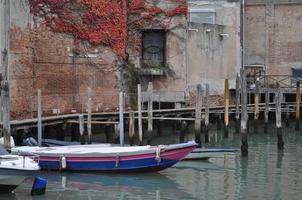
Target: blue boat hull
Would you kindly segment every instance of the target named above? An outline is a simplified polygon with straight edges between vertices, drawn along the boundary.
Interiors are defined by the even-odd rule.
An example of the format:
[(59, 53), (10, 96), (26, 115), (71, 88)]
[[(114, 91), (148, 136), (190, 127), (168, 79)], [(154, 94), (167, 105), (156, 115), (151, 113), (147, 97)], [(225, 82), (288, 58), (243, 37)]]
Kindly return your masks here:
[(157, 162), (154, 158), (150, 158), (148, 159), (144, 159), (132, 161), (120, 161), (117, 166), (116, 162), (102, 162), (104, 161), (98, 162), (68, 162), (66, 168), (63, 169), (60, 162), (56, 161), (40, 161), (39, 164), (42, 169), (55, 170), (81, 171), (90, 171), (113, 172), (149, 172), (162, 170), (164, 169), (172, 166), (178, 162), (178, 160), (173, 160), (163, 159), (159, 162)]

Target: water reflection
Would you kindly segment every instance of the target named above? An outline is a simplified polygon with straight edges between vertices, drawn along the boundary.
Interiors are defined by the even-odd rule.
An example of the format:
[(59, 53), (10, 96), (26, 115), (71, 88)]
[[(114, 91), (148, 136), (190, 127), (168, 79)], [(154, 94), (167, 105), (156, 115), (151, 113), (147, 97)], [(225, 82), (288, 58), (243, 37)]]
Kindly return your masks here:
[(284, 154), (284, 150), (278, 150), (277, 154), (277, 158), (276, 167), (279, 169), (281, 169), (282, 165), (282, 162)]
[[(73, 200), (90, 198), (92, 192), (94, 196), (105, 197), (109, 199), (125, 199), (140, 198), (144, 199), (147, 197), (151, 199), (161, 199), (161, 191), (164, 190), (164, 196), (168, 194), (171, 196), (185, 197), (189, 195), (180, 190), (174, 190), (179, 187), (174, 181), (164, 174), (160, 173), (144, 174), (93, 174), (71, 173), (42, 172), (37, 175), (48, 180), (48, 185), (47, 192), (45, 196), (48, 199), (58, 198), (64, 196), (65, 199), (73, 196)], [(22, 186), (22, 188), (16, 190), (17, 199), (22, 199), (26, 194), (29, 200), (30, 198), (29, 193), (32, 180), (28, 179)], [(8, 197), (9, 200), (14, 198)]]
[[(249, 144), (249, 153), (248, 157), (223, 157), (210, 159), (207, 161), (188, 161), (182, 162), (173, 167), (159, 173), (145, 174), (89, 174), (67, 173), (43, 172), (39, 175), (49, 180), (47, 192), (45, 196), (37, 197), (32, 198), (29, 194), (31, 189), (32, 180), (28, 180), (17, 189), (14, 195), (0, 196), (0, 199), (16, 199), (20, 200), (35, 199), (57, 199), (70, 200), (89, 199), (93, 200), (106, 199), (149, 199), (156, 200), (171, 199), (176, 200), (189, 199), (207, 199), (216, 200), (225, 199), (229, 200), (262, 199), (300, 199), (302, 191), (302, 148), (301, 144), (302, 138), (302, 134), (291, 129), (285, 129), (284, 134), (285, 147), (283, 151), (277, 151), (277, 138), (275, 133), (275, 129), (271, 126), (267, 134), (261, 133), (261, 128), (258, 129), (258, 134), (251, 134), (248, 136)], [(209, 136), (211, 141), (209, 146), (215, 146), (219, 147), (224, 146), (240, 147), (241, 139), (241, 134), (232, 136), (231, 133), (229, 138), (223, 138), (223, 133), (212, 130), (212, 135)], [(188, 139), (192, 139), (195, 135), (188, 135)]]

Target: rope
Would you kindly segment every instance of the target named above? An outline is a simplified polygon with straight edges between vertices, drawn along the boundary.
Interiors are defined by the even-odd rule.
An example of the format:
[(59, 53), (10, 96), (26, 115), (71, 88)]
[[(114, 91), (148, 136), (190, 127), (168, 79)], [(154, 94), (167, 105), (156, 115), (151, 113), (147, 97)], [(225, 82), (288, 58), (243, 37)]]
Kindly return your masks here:
[(116, 160), (115, 167), (118, 167), (120, 158), (119, 154), (116, 154)]
[(161, 159), (160, 154), (162, 150), (165, 150), (166, 146), (164, 145), (159, 145), (156, 150), (156, 155), (155, 159), (158, 163), (158, 165), (161, 161)]

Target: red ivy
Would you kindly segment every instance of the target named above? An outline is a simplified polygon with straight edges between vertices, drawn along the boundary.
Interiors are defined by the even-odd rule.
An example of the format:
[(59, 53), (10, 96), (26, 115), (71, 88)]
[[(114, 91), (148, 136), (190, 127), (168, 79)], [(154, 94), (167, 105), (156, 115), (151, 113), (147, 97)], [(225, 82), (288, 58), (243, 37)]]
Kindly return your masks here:
[(178, 5), (175, 9), (166, 11), (156, 6), (147, 5), (144, 0), (31, 0), (30, 3), (31, 13), (36, 16), (43, 18), (45, 20), (45, 24), (55, 32), (68, 33), (72, 34), (77, 40), (84, 40), (94, 45), (105, 45), (110, 46), (115, 53), (121, 58), (124, 59), (126, 55), (126, 50), (127, 32), (129, 25), (127, 22), (128, 15), (140, 15), (140, 20), (135, 22), (135, 27), (143, 28), (145, 22), (150, 22), (157, 16), (162, 14), (168, 17), (172, 17), (178, 15), (187, 15), (187, 5), (186, 0), (178, 0)]

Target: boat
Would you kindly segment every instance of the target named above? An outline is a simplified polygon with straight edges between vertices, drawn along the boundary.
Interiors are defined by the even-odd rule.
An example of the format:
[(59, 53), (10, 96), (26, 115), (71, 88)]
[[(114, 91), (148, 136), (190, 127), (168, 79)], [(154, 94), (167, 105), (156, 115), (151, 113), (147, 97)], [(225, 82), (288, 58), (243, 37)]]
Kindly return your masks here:
[(39, 164), (42, 169), (68, 171), (77, 171), (100, 172), (143, 172), (158, 171), (172, 166), (189, 154), (196, 146), (194, 140), (186, 143), (166, 145), (150, 146), (151, 145), (143, 146), (112, 146), (108, 144), (75, 145), (71, 146), (41, 147), (35, 147), (25, 146), (12, 148), (12, 154), (29, 155), (34, 154), (39, 156)]
[[(81, 145), (80, 142), (74, 141), (63, 141), (51, 139), (42, 139), (42, 146), (52, 147), (53, 146), (64, 146), (77, 145)], [(28, 144), (27, 146), (29, 146)]]
[(236, 148), (196, 148), (189, 154), (183, 159), (186, 160), (204, 160), (215, 157), (221, 157), (227, 154), (235, 154), (239, 152), (240, 150)]
[(3, 147), (4, 146), (0, 145), (0, 193), (9, 193), (13, 191), (16, 187), (22, 183), (24, 179), (30, 176), (32, 172), (37, 171), (40, 169), (38, 163), (35, 161), (30, 157), (14, 155), (9, 154)]

